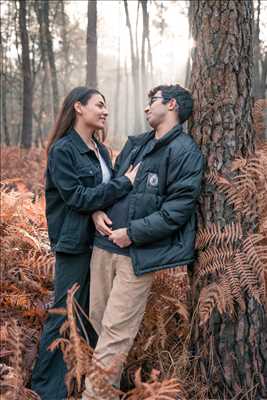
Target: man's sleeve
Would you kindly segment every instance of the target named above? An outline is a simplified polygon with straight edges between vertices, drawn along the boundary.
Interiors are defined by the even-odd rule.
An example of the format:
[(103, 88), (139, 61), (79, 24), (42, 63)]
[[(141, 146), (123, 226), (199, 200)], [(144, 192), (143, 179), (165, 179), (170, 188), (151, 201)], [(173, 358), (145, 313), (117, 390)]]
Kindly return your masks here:
[(128, 230), (128, 234), (130, 238), (135, 245), (141, 245), (162, 239), (170, 235), (186, 223), (195, 211), (196, 202), (200, 192), (203, 169), (203, 158), (200, 152), (195, 151), (184, 153), (178, 160), (173, 160), (169, 168), (167, 188), (167, 196), (159, 211), (155, 212), (150, 215), (138, 220), (133, 220), (129, 223)]
[(128, 193), (132, 189), (132, 185), (129, 179), (125, 175), (112, 180), (106, 184), (101, 184), (93, 188), (84, 186), (80, 180), (75, 169), (71, 154), (67, 149), (61, 148), (54, 148), (50, 153), (48, 160), (48, 168), (50, 169), (51, 177), (61, 196), (65, 203), (70, 207), (80, 212), (92, 212), (109, 206)]

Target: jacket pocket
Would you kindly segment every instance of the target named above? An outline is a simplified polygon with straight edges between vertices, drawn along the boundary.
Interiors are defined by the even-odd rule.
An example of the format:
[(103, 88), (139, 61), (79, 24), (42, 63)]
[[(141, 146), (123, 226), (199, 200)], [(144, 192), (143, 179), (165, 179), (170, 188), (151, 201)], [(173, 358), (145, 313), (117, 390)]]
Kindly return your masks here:
[(79, 179), (84, 186), (89, 187), (94, 187), (95, 185), (96, 175), (96, 171), (89, 167), (82, 167), (77, 170), (77, 174)]
[(90, 216), (85, 214), (81, 214), (75, 211), (76, 210), (69, 209), (66, 215), (60, 234), (60, 241), (67, 241), (75, 244), (87, 242), (89, 239), (89, 233), (88, 231)]

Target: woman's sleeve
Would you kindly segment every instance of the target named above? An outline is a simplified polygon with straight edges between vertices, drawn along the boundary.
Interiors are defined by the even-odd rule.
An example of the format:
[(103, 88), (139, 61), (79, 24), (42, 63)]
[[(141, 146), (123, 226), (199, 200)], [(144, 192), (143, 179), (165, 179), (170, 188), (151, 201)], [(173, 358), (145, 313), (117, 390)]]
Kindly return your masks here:
[(78, 177), (72, 157), (72, 154), (65, 148), (55, 147), (50, 152), (48, 159), (48, 167), (50, 171), (52, 181), (58, 190), (64, 202), (70, 207), (80, 212), (91, 212), (111, 206), (113, 204), (119, 199), (127, 194), (132, 188), (131, 181), (125, 176), (113, 179), (108, 183), (100, 184), (93, 188), (84, 186)]

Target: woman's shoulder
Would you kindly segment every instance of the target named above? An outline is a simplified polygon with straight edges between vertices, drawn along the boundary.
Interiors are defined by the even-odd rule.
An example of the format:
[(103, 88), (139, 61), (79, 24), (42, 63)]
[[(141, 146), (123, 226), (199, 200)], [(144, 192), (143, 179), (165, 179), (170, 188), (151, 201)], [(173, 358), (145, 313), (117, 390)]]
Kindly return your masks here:
[(55, 151), (62, 150), (68, 150), (71, 144), (71, 138), (69, 134), (66, 134), (55, 142), (54, 143), (51, 147), (51, 150)]
[(51, 147), (49, 151), (48, 157), (51, 158), (58, 158), (66, 156), (70, 156), (72, 153), (72, 144), (69, 136), (67, 135), (57, 140)]

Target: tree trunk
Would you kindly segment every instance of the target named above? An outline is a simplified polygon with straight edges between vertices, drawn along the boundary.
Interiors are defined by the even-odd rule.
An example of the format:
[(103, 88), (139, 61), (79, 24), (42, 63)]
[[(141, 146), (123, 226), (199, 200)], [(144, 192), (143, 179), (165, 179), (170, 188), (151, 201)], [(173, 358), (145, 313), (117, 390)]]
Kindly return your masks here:
[(130, 92), (129, 87), (129, 76), (126, 58), (124, 61), (124, 66), (125, 84), (125, 97), (126, 101), (124, 102), (125, 110), (125, 118), (123, 118), (123, 119), (125, 123), (124, 132), (128, 133), (129, 131), (129, 117), (130, 119), (129, 110), (129, 100), (130, 100), (129, 96)]
[(26, 13), (27, 15), (26, 6), (27, 4), (25, 0), (19, 0), (20, 7), (19, 10), (19, 25), (21, 42), (22, 50), (22, 63), (23, 85), (23, 116), (21, 138), (21, 146), (25, 148), (30, 148), (32, 143), (32, 100), (33, 96), (32, 93), (32, 78), (30, 61), (29, 50), (29, 44), (28, 31), (26, 21)]
[(43, 126), (42, 128), (43, 120), (43, 116), (45, 109), (45, 88), (47, 79), (47, 75), (45, 70), (42, 78), (41, 87), (41, 97), (39, 110), (38, 114), (34, 113), (33, 112), (33, 116), (37, 126), (37, 131), (35, 137), (35, 144), (38, 148), (40, 143), (42, 148), (46, 147), (45, 146), (44, 144), (43, 131)]
[[(190, 85), (191, 81), (191, 48), (192, 47), (188, 46), (188, 50), (186, 66), (185, 77), (185, 86), (187, 89)], [(188, 9), (188, 18), (189, 30), (188, 37), (189, 41), (192, 40), (192, 32), (190, 20), (189, 15), (189, 7)]]
[(58, 87), (57, 74), (53, 46), (53, 42), (51, 33), (50, 28), (49, 9), (50, 5), (49, 1), (42, 1), (41, 3), (44, 21), (44, 29), (45, 37), (46, 51), (48, 59), (50, 70), (52, 87), (53, 99), (53, 118), (54, 120), (58, 112), (59, 102), (59, 94)]
[(69, 57), (69, 38), (67, 32), (67, 17), (65, 9), (65, 5), (64, 0), (60, 0), (60, 4), (61, 22), (62, 26), (61, 30), (62, 46), (64, 62), (63, 73), (63, 80), (62, 84), (64, 93), (64, 97), (66, 95), (69, 90), (68, 84), (69, 68), (70, 64)]
[[(226, 245), (219, 250), (225, 251), (233, 247), (228, 261), (221, 262), (219, 271), (211, 264), (212, 271), (203, 278), (199, 270), (201, 266), (201, 254), (213, 249), (208, 244), (205, 250), (199, 250), (199, 258), (193, 278), (194, 286), (194, 304), (198, 305), (201, 289), (218, 288), (217, 292), (206, 296), (206, 302), (219, 304), (219, 300), (227, 302), (231, 296), (234, 300), (235, 319), (227, 310), (213, 311), (208, 321), (200, 322), (200, 317), (195, 319), (193, 334), (193, 346), (197, 361), (198, 372), (210, 389), (209, 398), (238, 400), (247, 398), (262, 399), (267, 397), (267, 320), (262, 299), (251, 294), (250, 287), (244, 288), (243, 278), (249, 282), (257, 279), (248, 260), (242, 261), (246, 263), (250, 274), (242, 277), (235, 260), (244, 250), (245, 239), (257, 231), (257, 213), (243, 217), (243, 209), (239, 210), (227, 201), (227, 197), (212, 184), (215, 176), (221, 176), (221, 185), (232, 179), (236, 173), (231, 169), (233, 160), (237, 157), (247, 158), (255, 149), (255, 136), (252, 126), (252, 100), (251, 96), (253, 63), (252, 51), (253, 47), (253, 4), (251, 0), (241, 1), (193, 0), (190, 4), (189, 14), (195, 46), (193, 54), (192, 77), (191, 86), (195, 104), (192, 123), (192, 132), (205, 157), (209, 180), (205, 180), (199, 214), (199, 224), (202, 229), (216, 226), (220, 240), (232, 222), (236, 226), (242, 226), (237, 240), (229, 234), (229, 238), (233, 243), (226, 241)], [(253, 192), (244, 204), (253, 208)], [(243, 288), (237, 303), (234, 291)], [(231, 286), (234, 280), (235, 287)]]
[(267, 80), (267, 51), (265, 47), (265, 52), (263, 56), (262, 55), (261, 64), (261, 85), (263, 90), (262, 95), (263, 97), (261, 98), (266, 98)]
[(128, 4), (127, 0), (124, 0), (124, 5), (126, 20), (126, 24), (128, 28), (129, 32), (130, 43), (131, 57), (131, 65), (133, 84), (134, 96), (134, 130), (139, 133), (141, 129), (140, 118), (139, 102), (140, 96), (139, 73), (139, 62), (138, 57), (134, 50), (134, 45), (132, 29), (129, 14), (128, 8)]
[(117, 136), (118, 135), (119, 121), (120, 101), (120, 97), (121, 79), (121, 75), (120, 56), (120, 35), (118, 38), (118, 51), (117, 55), (118, 59), (117, 58), (116, 75), (116, 84), (115, 88), (113, 105), (114, 111), (114, 117), (113, 132), (113, 136)]
[[(146, 56), (145, 45), (147, 40), (147, 46), (149, 43), (149, 16), (147, 6), (147, 0), (141, 0), (143, 20), (143, 29), (142, 38), (141, 59), (141, 67), (142, 83), (142, 87), (144, 94), (147, 92), (147, 66), (146, 59), (145, 54)], [(149, 51), (149, 46), (148, 49)]]
[(5, 144), (6, 146), (10, 146), (10, 138), (7, 120), (7, 103), (6, 99), (7, 87), (7, 79), (6, 72), (3, 77), (2, 87), (1, 96), (2, 111), (3, 119), (3, 128), (5, 136), (4, 137)]
[(259, 39), (260, 32), (260, 21), (261, 1), (259, 0), (257, 2), (256, 17), (254, 21), (253, 38), (254, 57), (253, 58), (254, 63), (253, 84), (253, 89), (252, 93), (255, 100), (264, 98), (265, 88), (265, 86), (262, 81), (261, 76), (261, 69), (260, 71), (261, 63), (260, 37)]
[[(3, 128), (4, 134), (4, 142), (6, 146), (10, 146), (10, 139), (8, 126), (7, 119), (7, 99), (6, 101), (7, 95), (7, 87), (8, 65), (8, 60), (6, 54), (6, 46), (4, 45), (4, 41), (2, 35), (2, 31), (1, 29), (0, 36), (0, 53), (2, 57), (1, 79), (2, 85), (2, 90), (0, 91), (1, 105), (2, 115), (1, 128)], [(6, 43), (8, 43), (9, 38), (9, 34), (6, 39)]]
[[(150, 83), (153, 79), (152, 75), (153, 75), (152, 52), (151, 50), (149, 30), (149, 17), (147, 0), (140, 0), (142, 6), (143, 22), (142, 46), (141, 51), (141, 69), (142, 87), (142, 91), (141, 89), (142, 95), (141, 104), (144, 105), (144, 99), (146, 99)], [(145, 129), (145, 122), (143, 118), (143, 129)], [(146, 42), (147, 43), (147, 53), (146, 51)], [(146, 58), (146, 53), (148, 54)], [(150, 71), (149, 69), (150, 66)]]
[(87, 47), (87, 62), (86, 79), (86, 83), (88, 87), (97, 88), (97, 1), (88, 0), (88, 14), (87, 37), (87, 41), (86, 39)]

